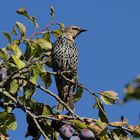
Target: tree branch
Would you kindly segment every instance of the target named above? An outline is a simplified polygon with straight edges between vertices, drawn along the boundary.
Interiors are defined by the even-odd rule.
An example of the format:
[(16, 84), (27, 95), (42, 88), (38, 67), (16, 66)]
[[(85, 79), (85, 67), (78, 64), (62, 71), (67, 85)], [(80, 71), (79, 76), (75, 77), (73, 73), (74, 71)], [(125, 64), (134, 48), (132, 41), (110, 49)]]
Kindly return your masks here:
[[(50, 72), (50, 71), (47, 71), (49, 73), (53, 75), (59, 75), (62, 76), (64, 79), (65, 80), (71, 83), (71, 84), (76, 85), (79, 87), (83, 88), (84, 90), (88, 91), (91, 95), (98, 97), (97, 96), (95, 92), (92, 92), (91, 90), (86, 87), (84, 85), (81, 84), (79, 84), (73, 81), (73, 80), (68, 79), (66, 76), (64, 75), (65, 73), (70, 73), (71, 71), (62, 71), (62, 72)], [(78, 84), (78, 85), (77, 84)]]
[(69, 108), (71, 107), (67, 106), (67, 104), (60, 99), (56, 94), (47, 89), (43, 87), (38, 84), (35, 84), (25, 78), (21, 77), (17, 77), (17, 78), (22, 79), (28, 82), (29, 82), (37, 88), (38, 88), (48, 94), (53, 97), (65, 107), (70, 113), (72, 115), (78, 119), (78, 120), (83, 121), (77, 114), (75, 114), (73, 110)]
[(31, 39), (37, 35), (47, 33), (45, 32), (49, 31), (49, 28), (53, 25), (58, 25), (60, 24), (56, 22), (52, 22), (52, 21), (47, 25), (46, 26), (42, 31), (36, 32), (35, 32), (29, 37), (26, 39)]
[(4, 108), (7, 107), (17, 108), (14, 104), (10, 103), (2, 102), (0, 102), (0, 107)]
[(11, 100), (20, 108), (30, 116), (31, 116), (38, 129), (42, 134), (45, 139), (45, 140), (49, 140), (49, 139), (46, 135), (45, 133), (40, 126), (35, 117), (33, 113), (32, 114), (29, 110), (25, 109), (27, 108), (23, 106), (25, 105), (20, 104), (15, 98), (6, 91), (4, 89), (0, 88), (0, 92), (5, 96), (9, 98)]
[[(51, 115), (45, 116), (47, 115), (40, 115), (38, 116), (34, 116), (38, 119), (42, 119), (42, 118), (54, 121), (58, 121), (59, 122), (60, 121), (64, 123), (65, 124), (70, 124), (69, 120), (70, 121), (71, 120), (75, 120), (75, 118), (71, 116), (64, 116), (64, 114), (61, 118), (61, 115), (54, 115), (56, 116)], [(118, 128), (120, 128), (130, 133), (135, 133), (137, 132), (133, 132), (135, 131), (127, 127), (128, 124), (125, 122), (124, 121), (124, 125), (120, 126), (115, 125), (116, 122), (112, 122), (108, 123), (108, 126)], [(81, 118), (85, 124), (89, 125), (89, 127), (91, 123), (95, 123), (99, 120), (93, 118), (81, 117)], [(116, 123), (120, 123), (120, 124), (123, 122), (118, 122)], [(114, 123), (114, 125), (112, 124)]]

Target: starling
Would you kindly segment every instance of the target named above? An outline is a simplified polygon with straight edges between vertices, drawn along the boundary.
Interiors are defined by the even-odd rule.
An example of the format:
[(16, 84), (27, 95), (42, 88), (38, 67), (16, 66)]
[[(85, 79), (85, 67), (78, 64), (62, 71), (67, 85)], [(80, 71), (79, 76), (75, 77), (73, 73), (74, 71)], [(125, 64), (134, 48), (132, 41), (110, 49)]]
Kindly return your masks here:
[[(66, 79), (72, 80), (72, 81), (76, 83), (78, 80), (77, 70), (78, 66), (78, 51), (76, 46), (75, 39), (80, 33), (86, 31), (86, 30), (79, 27), (74, 26), (70, 26), (66, 28), (65, 28), (62, 34), (58, 37), (56, 41), (53, 45), (52, 52), (52, 65), (53, 71), (57, 72), (61, 72), (60, 73), (65, 71), (65, 72), (64, 76), (67, 77), (65, 78), (59, 75), (55, 75), (55, 79), (58, 92), (58, 95), (61, 99), (63, 101), (72, 109), (74, 109), (73, 93), (75, 89), (74, 85)], [(57, 109), (58, 111), (62, 111), (64, 110), (64, 106), (60, 103), (58, 103)]]

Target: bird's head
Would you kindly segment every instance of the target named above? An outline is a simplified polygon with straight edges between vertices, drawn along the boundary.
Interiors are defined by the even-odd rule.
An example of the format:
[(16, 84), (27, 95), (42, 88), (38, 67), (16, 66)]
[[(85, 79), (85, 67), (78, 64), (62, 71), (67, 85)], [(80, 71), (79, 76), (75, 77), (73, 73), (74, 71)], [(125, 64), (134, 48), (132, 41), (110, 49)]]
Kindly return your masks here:
[(66, 37), (70, 37), (68, 38), (72, 40), (74, 39), (81, 33), (87, 31), (87, 30), (81, 28), (76, 26), (69, 26), (65, 28), (63, 33)]

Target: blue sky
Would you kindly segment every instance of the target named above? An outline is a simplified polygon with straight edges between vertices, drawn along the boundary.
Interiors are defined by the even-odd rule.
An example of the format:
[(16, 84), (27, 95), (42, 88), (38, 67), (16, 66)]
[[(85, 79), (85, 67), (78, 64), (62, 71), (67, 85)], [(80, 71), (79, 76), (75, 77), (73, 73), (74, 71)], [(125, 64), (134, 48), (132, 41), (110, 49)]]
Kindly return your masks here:
[[(17, 20), (23, 23), (27, 26), (28, 34), (29, 36), (33, 32), (33, 28), (29, 21), (22, 17), (16, 14), (16, 10), (21, 7), (25, 7), (30, 14), (35, 16), (40, 26), (40, 30), (44, 28), (48, 24), (50, 20), (49, 9), (49, 4), (53, 2), (55, 9), (55, 21), (64, 23), (66, 25), (77, 25), (81, 27), (85, 28), (89, 31), (82, 34), (78, 37), (76, 41), (78, 45), (79, 53), (79, 81), (83, 83), (87, 87), (92, 90), (96, 92), (106, 90), (113, 90), (118, 92), (120, 98), (124, 97), (123, 89), (126, 83), (130, 81), (136, 77), (140, 72), (139, 54), (140, 50), (140, 0), (131, 1), (133, 0), (119, 0), (115, 1), (111, 0), (88, 0), (84, 1), (78, 0), (72, 0), (68, 1), (64, 0), (58, 1), (41, 0), (37, 1), (31, 0), (1, 0), (0, 9), (0, 32), (5, 31), (10, 31)], [(139, 116), (139, 110), (137, 109), (140, 103), (132, 101), (122, 106), (118, 105), (108, 106), (105, 107), (110, 120), (113, 121), (119, 120), (121, 115), (123, 115), (129, 119), (129, 123), (134, 124), (139, 124), (138, 114)], [(91, 108), (94, 103), (94, 99), (85, 91), (80, 103), (79, 101), (76, 105), (76, 111), (79, 115), (84, 116), (93, 117), (97, 118), (97, 112)], [(15, 111), (18, 123), (19, 124), (16, 132), (10, 132), (11, 136), (11, 139), (17, 140), (23, 138), (26, 127), (25, 117), (22, 111)], [(35, 95), (35, 98), (40, 101), (47, 102), (51, 98), (42, 93), (40, 93)], [(1, 33), (0, 35), (1, 48), (6, 44)], [(54, 84), (50, 89), (56, 93), (56, 90)], [(52, 100), (50, 103), (54, 104), (55, 100)], [(32, 138), (27, 138), (29, 140)]]

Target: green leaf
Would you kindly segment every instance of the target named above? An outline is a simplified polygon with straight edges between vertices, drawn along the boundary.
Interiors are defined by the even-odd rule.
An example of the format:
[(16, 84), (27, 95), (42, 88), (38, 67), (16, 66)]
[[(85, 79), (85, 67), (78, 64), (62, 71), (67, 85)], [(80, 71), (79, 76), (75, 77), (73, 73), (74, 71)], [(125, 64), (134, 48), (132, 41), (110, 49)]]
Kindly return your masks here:
[(19, 8), (16, 12), (21, 15), (26, 16), (28, 16), (26, 9), (23, 7), (21, 8)]
[(30, 82), (36, 85), (37, 85), (37, 80), (39, 76), (40, 75), (35, 74), (30, 78)]
[(35, 110), (37, 115), (41, 115), (43, 111), (44, 104), (42, 103), (36, 102), (34, 106), (34, 110)]
[(49, 67), (51, 68), (52, 66), (52, 62), (51, 57), (48, 57), (45, 64)]
[(52, 19), (54, 18), (55, 10), (53, 6), (51, 4), (50, 9), (51, 20)]
[(125, 96), (123, 100), (125, 102), (126, 102), (133, 99), (138, 100), (140, 100), (140, 76), (138, 75), (135, 79), (126, 85), (124, 90), (125, 94)]
[(39, 26), (37, 22), (36, 23), (36, 18), (33, 16), (32, 15), (29, 19), (32, 21), (36, 29), (37, 28), (39, 27)]
[(16, 25), (20, 32), (22, 38), (25, 38), (26, 36), (26, 28), (22, 23), (18, 22), (16, 22)]
[(76, 125), (74, 126), (78, 126), (77, 127), (82, 129), (87, 128), (87, 125), (84, 123), (78, 120), (68, 120)]
[[(3, 125), (0, 126), (0, 131), (2, 135), (6, 136), (7, 135), (8, 138), (8, 134), (7, 134), (7, 128)], [(0, 140), (3, 140), (3, 139), (0, 139)], [(5, 140), (5, 139), (4, 139)]]
[(43, 34), (43, 39), (48, 40), (46, 41), (50, 42), (50, 32), (45, 32), (47, 33)]
[(0, 125), (1, 123), (0, 127), (0, 131), (2, 127), (8, 130), (9, 129), (10, 130), (14, 130), (18, 127), (17, 126), (16, 120), (13, 114), (8, 113), (4, 112), (1, 112), (0, 115)]
[(17, 32), (16, 27), (13, 27), (12, 31), (10, 32), (13, 33), (11, 34), (18, 35)]
[(35, 112), (36, 110), (37, 115), (46, 115), (47, 116), (48, 115), (52, 115), (53, 112), (50, 106), (48, 105), (43, 104), (43, 103), (36, 102), (34, 106)]
[(40, 39), (34, 39), (33, 42), (38, 45), (43, 49), (46, 51), (50, 51), (52, 48), (52, 44), (46, 40), (42, 38), (38, 38)]
[(101, 121), (102, 120), (97, 120), (96, 123), (91, 124), (89, 127), (89, 128), (95, 132), (95, 134), (99, 136), (99, 135), (102, 136), (106, 134), (107, 132), (107, 128), (108, 124)]
[(138, 76), (135, 78), (133, 82), (138, 83), (136, 84), (140, 84), (140, 75), (136, 75)]
[(59, 38), (57, 37), (61, 35), (63, 31), (61, 30), (55, 30), (51, 31), (51, 33), (55, 38)]
[(83, 89), (84, 88), (79, 87), (78, 90), (77, 90), (75, 95), (74, 96), (74, 102), (80, 101), (78, 100), (82, 97)]
[(13, 111), (13, 107), (5, 107), (5, 110), (7, 113), (11, 113)]
[(65, 25), (63, 23), (59, 23), (60, 29), (63, 31), (65, 29)]
[(35, 57), (40, 57), (40, 53), (41, 54), (45, 51), (42, 47), (41, 49), (41, 45), (40, 47), (36, 42), (36, 38), (34, 43), (34, 39), (33, 41), (29, 41), (25, 40), (27, 41), (26, 44), (27, 45), (26, 50), (24, 55), (26, 60), (28, 60), (31, 56), (33, 59), (33, 57), (37, 58)]
[(18, 91), (18, 87), (19, 87), (16, 79), (14, 79), (14, 80), (10, 82), (10, 86), (9, 91), (10, 93), (14, 94)]
[(53, 112), (50, 106), (49, 105), (45, 105), (43, 106), (42, 115), (47, 115), (45, 116), (52, 115)]
[(8, 45), (7, 48), (9, 50), (13, 51), (14, 52), (14, 56), (17, 58), (20, 58), (22, 56), (22, 52), (18, 45), (20, 45), (18, 43), (20, 42), (17, 40), (16, 39), (13, 43)]
[(35, 28), (38, 28), (39, 27), (37, 22), (36, 21), (35, 17), (31, 16), (29, 16), (25, 8), (21, 7), (23, 8), (19, 8), (16, 12), (21, 15), (26, 17), (28, 19), (34, 24)]
[(100, 93), (101, 96), (100, 96), (103, 103), (108, 104), (106, 105), (111, 105), (115, 103), (115, 101), (119, 98), (117, 97), (118, 95), (116, 92), (112, 91), (105, 91)]
[[(54, 130), (50, 125), (49, 121), (42, 121), (42, 126), (44, 127), (44, 131), (47, 136), (52, 136), (52, 135), (54, 131)], [(52, 138), (50, 139), (52, 140)], [(53, 138), (53, 140), (54, 140), (54, 139)]]
[(3, 32), (3, 34), (6, 38), (9, 43), (13, 42), (11, 40), (10, 34), (7, 32)]
[(27, 44), (26, 43), (26, 48), (24, 56), (26, 61), (28, 61), (30, 57), (34, 55), (30, 55), (32, 54), (31, 50), (32, 52), (32, 48), (31, 45)]
[(37, 64), (33, 66), (32, 65), (31, 71), (32, 69), (32, 74), (30, 80), (33, 84), (37, 85), (37, 80), (41, 75), (41, 74), (45, 72), (45, 71), (44, 67), (40, 64), (39, 63)]
[(26, 100), (24, 96), (19, 96), (18, 98), (20, 102), (24, 105), (26, 104)]
[(35, 92), (36, 89), (35, 86), (31, 85), (33, 84), (28, 83), (23, 87), (24, 93), (24, 95), (25, 99), (29, 100)]
[(27, 61), (31, 58), (30, 57), (34, 58), (32, 57), (39, 57), (42, 52), (42, 50), (40, 46), (34, 43), (32, 42), (34, 41), (26, 40), (27, 41), (26, 44), (26, 48), (24, 56), (26, 61)]
[(19, 69), (23, 68), (25, 65), (25, 63), (14, 55), (12, 57), (14, 61), (15, 65), (16, 64)]
[(99, 110), (98, 114), (101, 121), (107, 123), (108, 123), (108, 119), (104, 109), (104, 106), (103, 105), (97, 97), (96, 98), (96, 103), (94, 107), (98, 108)]
[(52, 82), (51, 78), (51, 74), (50, 74), (46, 72), (45, 72), (41, 74), (41, 78), (44, 83), (47, 89), (51, 84)]
[(14, 115), (10, 114), (8, 114), (8, 117), (9, 121), (7, 121), (7, 125), (8, 129), (13, 130), (15, 130), (17, 127), (16, 119), (15, 119)]
[(10, 72), (14, 72), (14, 71), (18, 70), (17, 64), (16, 66), (14, 63), (7, 63), (8, 69)]
[(9, 54), (4, 48), (0, 48), (0, 58), (4, 60), (7, 60), (9, 55)]
[(103, 122), (100, 120), (99, 119), (96, 123), (96, 127), (97, 125), (99, 129), (100, 127), (100, 133), (99, 131), (98, 135), (103, 136), (107, 133), (107, 129), (106, 129), (108, 125), (107, 123)]
[(107, 134), (103, 134), (105, 135), (99, 136), (100, 140), (110, 140)]

